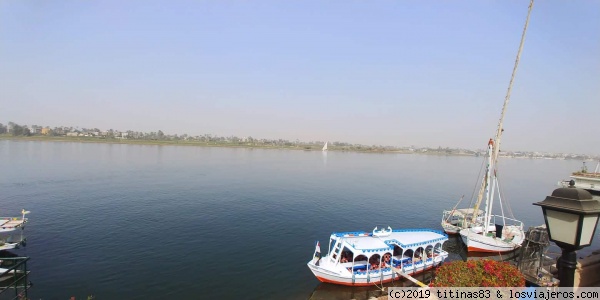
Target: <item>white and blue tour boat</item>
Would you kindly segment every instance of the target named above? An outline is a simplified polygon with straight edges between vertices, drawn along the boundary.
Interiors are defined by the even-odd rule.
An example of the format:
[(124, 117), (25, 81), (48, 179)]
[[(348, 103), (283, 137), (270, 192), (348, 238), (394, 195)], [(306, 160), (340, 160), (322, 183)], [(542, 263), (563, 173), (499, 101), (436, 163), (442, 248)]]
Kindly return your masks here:
[(314, 257), (307, 265), (316, 277), (322, 282), (351, 286), (367, 286), (385, 283), (400, 279), (400, 274), (411, 275), (428, 270), (440, 265), (448, 256), (448, 252), (443, 250), (443, 244), (448, 240), (448, 236), (442, 231), (430, 229), (406, 229), (394, 230), (390, 228), (378, 230), (377, 226), (372, 232), (346, 232), (332, 233), (329, 241), (328, 252), (325, 256), (321, 256), (320, 243), (316, 243)]

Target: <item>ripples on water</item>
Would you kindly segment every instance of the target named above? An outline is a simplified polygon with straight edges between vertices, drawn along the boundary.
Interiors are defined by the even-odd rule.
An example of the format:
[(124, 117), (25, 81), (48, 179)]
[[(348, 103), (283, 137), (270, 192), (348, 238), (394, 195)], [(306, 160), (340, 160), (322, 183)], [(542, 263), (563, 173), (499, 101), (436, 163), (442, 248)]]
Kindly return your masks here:
[[(378, 293), (373, 288), (348, 288), (319, 283), (305, 265), (313, 253), (315, 240), (326, 241), (332, 231), (372, 230), (375, 225), (395, 228), (420, 227), (438, 228), (442, 210), (453, 207), (462, 194), (469, 198), (475, 186), (482, 158), (410, 155), (244, 149), (65, 143), (0, 141), (0, 163), (3, 168), (0, 185), (3, 214), (18, 214), (22, 207), (32, 211), (27, 229), (28, 245), (19, 253), (30, 256), (31, 279), (35, 285), (30, 294), (32, 299), (66, 299), (71, 296), (83, 297), (93, 294), (99, 299), (219, 299), (365, 299)], [(514, 214), (529, 226), (543, 223), (541, 209), (530, 204), (544, 199), (556, 186), (556, 182), (581, 166), (579, 161), (529, 160), (512, 159), (501, 162), (504, 195), (511, 201)], [(452, 239), (444, 246), (452, 253), (450, 259), (462, 259), (466, 255), (458, 239)]]

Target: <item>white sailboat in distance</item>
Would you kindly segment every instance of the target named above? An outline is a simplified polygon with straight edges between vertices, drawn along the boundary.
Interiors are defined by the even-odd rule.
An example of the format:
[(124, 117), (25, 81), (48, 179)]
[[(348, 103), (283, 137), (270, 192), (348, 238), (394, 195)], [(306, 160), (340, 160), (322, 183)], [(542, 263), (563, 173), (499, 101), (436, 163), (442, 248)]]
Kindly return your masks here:
[(328, 150), (328, 142), (326, 142), (323, 147), (322, 150), (323, 152), (324, 150), (324, 152)]

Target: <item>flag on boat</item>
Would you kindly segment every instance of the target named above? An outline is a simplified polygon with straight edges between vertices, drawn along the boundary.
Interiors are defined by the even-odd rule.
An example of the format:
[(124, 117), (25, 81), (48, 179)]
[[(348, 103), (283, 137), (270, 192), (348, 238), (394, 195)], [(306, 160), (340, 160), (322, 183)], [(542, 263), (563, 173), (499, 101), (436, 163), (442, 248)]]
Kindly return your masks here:
[(314, 256), (313, 261), (314, 264), (318, 265), (318, 263), (321, 258), (320, 244), (319, 241), (316, 241), (315, 252)]

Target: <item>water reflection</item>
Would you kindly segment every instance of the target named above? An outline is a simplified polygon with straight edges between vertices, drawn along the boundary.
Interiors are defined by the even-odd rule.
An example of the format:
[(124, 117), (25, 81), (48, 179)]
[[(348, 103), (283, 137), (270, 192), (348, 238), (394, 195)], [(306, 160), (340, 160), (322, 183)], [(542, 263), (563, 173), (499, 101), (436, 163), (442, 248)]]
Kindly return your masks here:
[[(351, 299), (360, 300), (367, 300), (373, 297), (377, 297), (386, 296), (387, 287), (410, 287), (415, 285), (406, 279), (402, 279), (397, 281), (391, 282), (383, 285), (384, 289), (382, 292), (381, 285), (364, 287), (354, 287), (337, 285), (326, 283), (320, 283), (308, 298), (310, 300), (347, 300)], [(418, 280), (425, 283), (429, 283), (433, 276), (433, 270), (429, 270), (415, 275), (413, 277)]]
[(518, 249), (514, 251), (502, 253), (468, 252), (467, 248), (461, 240), (460, 235), (450, 235), (448, 241), (444, 245), (444, 250), (449, 251), (449, 256), (446, 262), (458, 260), (471, 260), (490, 259), (498, 261), (509, 261), (516, 260), (520, 254), (520, 250)]
[(459, 260), (466, 260), (467, 254), (467, 250), (465, 246), (461, 240), (460, 235), (449, 235), (448, 241), (443, 244), (443, 249), (449, 253), (449, 255), (446, 262), (450, 261)]
[(500, 253), (486, 253), (472, 252), (467, 254), (466, 259), (469, 260), (477, 260), (488, 259), (498, 261), (516, 261), (518, 258), (520, 254), (520, 249), (518, 249), (510, 252)]

